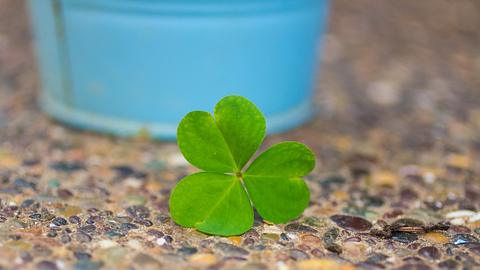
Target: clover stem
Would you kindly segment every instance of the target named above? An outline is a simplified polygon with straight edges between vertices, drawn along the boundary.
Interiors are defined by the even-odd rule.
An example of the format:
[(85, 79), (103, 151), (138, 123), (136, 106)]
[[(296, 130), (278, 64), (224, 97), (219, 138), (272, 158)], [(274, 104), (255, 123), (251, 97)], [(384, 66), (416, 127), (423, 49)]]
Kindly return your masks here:
[(237, 172), (236, 175), (238, 178), (238, 179), (247, 195), (249, 200), (252, 207), (254, 207), (254, 206), (253, 202), (244, 182), (242, 172)]

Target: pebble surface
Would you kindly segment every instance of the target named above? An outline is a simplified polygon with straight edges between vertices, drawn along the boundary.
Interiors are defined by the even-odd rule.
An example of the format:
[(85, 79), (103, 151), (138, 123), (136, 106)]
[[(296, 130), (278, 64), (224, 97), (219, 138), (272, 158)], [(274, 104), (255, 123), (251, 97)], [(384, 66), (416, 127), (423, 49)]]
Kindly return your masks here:
[(171, 219), (168, 206), (169, 193), (180, 179), (196, 170), (187, 164), (175, 144), (150, 140), (146, 129), (133, 138), (121, 139), (70, 129), (50, 120), (39, 111), (35, 98), (39, 87), (26, 16), (25, 1), (0, 1), (0, 269), (83, 270), (110, 269), (267, 269), (298, 270), (307, 269), (478, 269), (480, 265), (480, 108), (480, 80), (479, 36), (478, 32), (480, 3), (474, 0), (440, 1), (435, 0), (386, 2), (373, 0), (358, 1), (332, 0), (332, 15), (323, 58), (319, 96), (322, 112), (311, 124), (285, 134), (268, 137), (265, 146), (286, 140), (303, 141), (317, 153), (317, 168), (305, 178), (311, 192), (309, 208), (299, 218), (285, 224), (271, 224), (256, 216), (254, 227), (243, 235), (228, 237), (216, 237), (178, 226)]

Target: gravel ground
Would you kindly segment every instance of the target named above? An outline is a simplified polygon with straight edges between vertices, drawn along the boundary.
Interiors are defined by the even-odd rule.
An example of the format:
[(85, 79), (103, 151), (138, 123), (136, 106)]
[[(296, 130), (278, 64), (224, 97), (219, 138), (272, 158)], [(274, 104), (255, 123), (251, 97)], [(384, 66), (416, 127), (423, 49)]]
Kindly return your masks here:
[(333, 0), (332, 15), (319, 77), (317, 99), (322, 112), (312, 123), (288, 133), (269, 137), (266, 146), (281, 140), (299, 140), (311, 146), (318, 156), (318, 166), (307, 180), (312, 194), (310, 205), (301, 218), (289, 224), (271, 225), (256, 217), (254, 228), (242, 236), (224, 238), (210, 236), (175, 225), (169, 216), (167, 200), (171, 189), (180, 178), (195, 170), (184, 161), (175, 144), (150, 141), (145, 135), (130, 139), (118, 139), (70, 129), (57, 124), (38, 111), (35, 101), (39, 86), (24, 0), (0, 0), (0, 269), (362, 269), (480, 269), (480, 163), (478, 159), (480, 149), (480, 2), (475, 0), (402, 0)]

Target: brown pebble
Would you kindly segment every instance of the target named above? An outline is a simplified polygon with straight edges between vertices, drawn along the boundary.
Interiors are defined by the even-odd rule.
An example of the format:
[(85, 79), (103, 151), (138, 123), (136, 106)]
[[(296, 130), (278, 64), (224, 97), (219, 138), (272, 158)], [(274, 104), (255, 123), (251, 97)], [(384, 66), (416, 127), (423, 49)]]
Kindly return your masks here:
[(438, 248), (431, 246), (426, 246), (428, 247), (424, 247), (419, 250), (418, 249), (418, 254), (430, 260), (437, 260), (441, 258), (441, 254)]
[(325, 253), (319, 249), (318, 248), (314, 248), (314, 249), (309, 252), (313, 255), (313, 256), (318, 258), (320, 257), (324, 257), (325, 255)]
[(469, 233), (472, 231), (468, 227), (460, 225), (452, 225), (448, 230), (449, 233)]
[(318, 237), (314, 235), (310, 234), (305, 234), (300, 237), (303, 242), (308, 244), (312, 244), (313, 245), (321, 243), (321, 239)]
[(360, 217), (355, 216), (341, 215), (335, 215), (330, 217), (330, 219), (338, 225), (338, 226), (347, 230), (356, 231), (364, 231), (368, 230), (372, 227), (372, 223), (365, 219)]

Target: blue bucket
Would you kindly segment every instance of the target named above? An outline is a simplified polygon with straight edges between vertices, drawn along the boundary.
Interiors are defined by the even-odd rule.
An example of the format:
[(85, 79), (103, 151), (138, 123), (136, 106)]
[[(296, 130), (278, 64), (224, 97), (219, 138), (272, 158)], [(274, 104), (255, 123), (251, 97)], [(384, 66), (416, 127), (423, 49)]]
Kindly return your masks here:
[(267, 117), (268, 132), (280, 132), (294, 127), (308, 120), (314, 112), (312, 100), (319, 42), (324, 34), (328, 7), (328, 0), (80, 0), (29, 0), (41, 74), (42, 86), (41, 103), (43, 110), (55, 118), (72, 126), (124, 136), (136, 135), (141, 130), (147, 130), (152, 137), (163, 139), (175, 139), (177, 124), (186, 113), (193, 110), (211, 110), (217, 101), (229, 94), (242, 95), (255, 102)]

